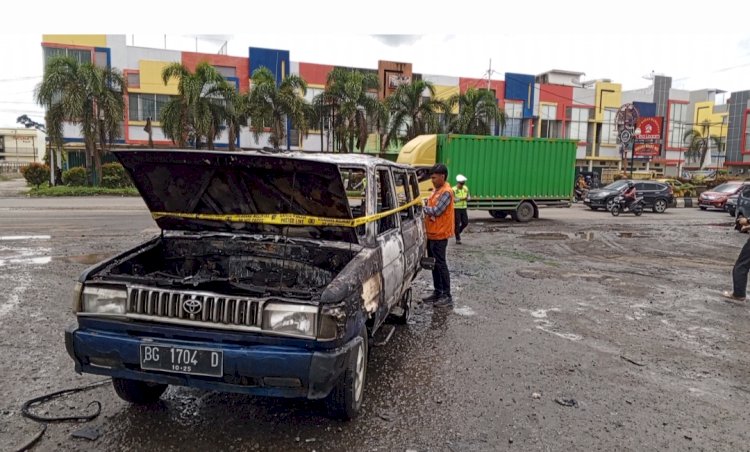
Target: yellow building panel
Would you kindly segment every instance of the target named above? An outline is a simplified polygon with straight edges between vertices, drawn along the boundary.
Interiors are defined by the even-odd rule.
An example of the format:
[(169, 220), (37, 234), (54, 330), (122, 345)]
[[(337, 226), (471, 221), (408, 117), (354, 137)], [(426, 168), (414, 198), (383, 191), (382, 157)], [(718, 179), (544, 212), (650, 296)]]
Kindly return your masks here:
[(726, 122), (727, 113), (714, 113), (714, 102), (710, 101), (704, 102), (696, 102), (693, 119), (693, 128), (703, 135), (713, 136), (720, 136), (726, 138), (728, 130)]
[[(435, 99), (440, 100), (446, 100), (455, 95), (457, 95), (460, 93), (459, 86), (449, 85), (434, 85), (435, 93)], [(453, 109), (452, 113), (458, 114), (458, 104)]]
[(169, 80), (168, 85), (164, 85), (162, 78), (162, 70), (171, 63), (162, 61), (141, 60), (139, 63), (139, 70), (140, 86), (137, 88), (129, 88), (128, 91), (134, 93), (146, 93), (170, 95), (178, 95), (178, 80), (173, 78)]
[(595, 86), (595, 122), (602, 122), (604, 117), (604, 109), (609, 108), (619, 109), (621, 106), (621, 84), (611, 83), (597, 82)]
[(62, 35), (46, 34), (42, 36), (42, 42), (59, 44), (64, 45), (70, 45), (92, 47), (106, 47), (106, 35)]

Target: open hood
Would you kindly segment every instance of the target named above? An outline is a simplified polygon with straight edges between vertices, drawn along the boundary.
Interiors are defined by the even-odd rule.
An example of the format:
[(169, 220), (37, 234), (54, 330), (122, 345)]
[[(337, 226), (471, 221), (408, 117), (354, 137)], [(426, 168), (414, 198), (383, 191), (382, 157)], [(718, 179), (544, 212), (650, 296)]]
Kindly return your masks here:
[[(340, 219), (352, 219), (345, 189), (337, 164), (299, 153), (268, 154), (257, 152), (232, 152), (173, 150), (121, 150), (113, 152), (129, 174), (151, 212), (164, 212), (186, 214), (275, 214), (284, 213)], [(358, 242), (354, 228), (318, 226), (284, 226), (239, 222), (217, 221), (163, 216), (155, 220), (160, 228), (167, 230), (208, 231), (278, 234), (299, 237)]]

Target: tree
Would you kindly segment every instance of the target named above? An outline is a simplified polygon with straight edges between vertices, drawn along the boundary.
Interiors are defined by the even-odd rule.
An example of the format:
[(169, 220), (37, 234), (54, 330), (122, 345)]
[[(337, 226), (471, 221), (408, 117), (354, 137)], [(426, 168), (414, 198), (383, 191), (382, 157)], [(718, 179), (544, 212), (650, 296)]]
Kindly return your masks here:
[(210, 64), (203, 62), (197, 65), (195, 71), (191, 72), (187, 67), (180, 63), (173, 63), (165, 67), (162, 72), (162, 80), (165, 85), (173, 78), (178, 80), (178, 95), (172, 98), (163, 108), (160, 119), (165, 135), (180, 147), (186, 147), (189, 140), (194, 140), (196, 149), (201, 149), (204, 139), (209, 150), (214, 150), (214, 140), (220, 136), (224, 123), (227, 119), (227, 104), (235, 88), (227, 83), (226, 79)]
[(229, 97), (227, 103), (226, 118), (228, 133), (228, 145), (230, 151), (235, 151), (237, 139), (240, 135), (242, 127), (247, 126), (249, 118), (249, 95), (240, 93), (234, 90)]
[(488, 135), (492, 134), (491, 126), (493, 122), (498, 123), (500, 127), (504, 127), (506, 117), (504, 111), (497, 105), (497, 101), (493, 93), (490, 90), (469, 88), (465, 93), (452, 96), (445, 104), (445, 112), (451, 112), (457, 105), (459, 113), (453, 118), (448, 128), (451, 133), (481, 135)]
[[(439, 126), (438, 112), (442, 111), (443, 107), (442, 103), (435, 99), (435, 87), (430, 81), (417, 80), (405, 85), (400, 85), (388, 99), (388, 103), (391, 113), (389, 138), (397, 137), (402, 130), (404, 134), (398, 138), (408, 141), (418, 136), (424, 134), (437, 133)], [(425, 98), (425, 93), (430, 96)]]
[(290, 120), (294, 127), (306, 135), (309, 129), (308, 123), (310, 115), (310, 107), (303, 97), (307, 91), (307, 83), (300, 77), (296, 75), (288, 75), (278, 84), (272, 72), (267, 67), (260, 67), (254, 71), (251, 77), (251, 89), (248, 99), (248, 112), (251, 124), (251, 130), (257, 144), (261, 133), (266, 128), (270, 128), (269, 145), (278, 150), (286, 137), (287, 120)]
[(360, 71), (341, 68), (334, 68), (328, 75), (326, 87), (323, 93), (317, 96), (314, 103), (319, 106), (328, 106), (333, 120), (333, 127), (338, 138), (340, 152), (351, 152), (355, 147), (363, 151), (367, 142), (368, 130), (368, 117), (372, 117), (376, 114), (378, 107), (378, 101), (373, 91), (377, 91), (379, 85), (376, 74), (370, 72), (364, 73)]
[(101, 153), (107, 150), (120, 133), (120, 124), (124, 117), (124, 97), (125, 79), (117, 69), (100, 68), (90, 63), (81, 63), (70, 57), (61, 56), (51, 59), (47, 66), (41, 83), (37, 86), (35, 94), (36, 102), (47, 109), (46, 120), (49, 137), (53, 144), (62, 145), (62, 128), (65, 121), (79, 124), (85, 145), (87, 164), (90, 168), (93, 155), (97, 178), (101, 177)]
[(723, 141), (721, 137), (709, 133), (710, 127), (709, 121), (705, 121), (702, 125), (703, 134), (696, 128), (688, 130), (683, 134), (683, 142), (687, 145), (687, 149), (685, 155), (688, 160), (699, 164), (702, 169), (705, 165), (706, 157), (710, 149), (712, 144), (721, 152), (723, 145)]

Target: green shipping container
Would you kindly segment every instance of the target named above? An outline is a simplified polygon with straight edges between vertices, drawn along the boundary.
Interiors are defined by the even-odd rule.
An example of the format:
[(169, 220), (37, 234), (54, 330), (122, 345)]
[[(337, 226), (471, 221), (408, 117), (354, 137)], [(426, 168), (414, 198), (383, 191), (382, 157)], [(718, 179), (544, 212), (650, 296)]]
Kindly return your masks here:
[(448, 167), (451, 185), (455, 185), (455, 176), (461, 174), (467, 177), (472, 197), (471, 207), (477, 208), (497, 206), (497, 201), (525, 200), (533, 200), (542, 206), (547, 201), (567, 201), (571, 200), (574, 183), (577, 142), (573, 140), (464, 135), (438, 135), (437, 152), (437, 161), (443, 163)]

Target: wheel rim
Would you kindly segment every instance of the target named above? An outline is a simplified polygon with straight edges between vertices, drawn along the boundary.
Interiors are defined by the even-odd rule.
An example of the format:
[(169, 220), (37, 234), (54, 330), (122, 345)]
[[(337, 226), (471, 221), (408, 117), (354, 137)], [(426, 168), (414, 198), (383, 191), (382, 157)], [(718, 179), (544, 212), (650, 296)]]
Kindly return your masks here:
[(365, 359), (363, 351), (363, 344), (361, 343), (357, 348), (357, 352), (355, 368), (354, 391), (355, 399), (358, 403), (361, 399), (363, 390), (364, 376)]
[(655, 207), (657, 212), (660, 213), (664, 212), (666, 209), (666, 202), (663, 200), (657, 200)]
[(526, 203), (522, 203), (519, 207), (517, 211), (518, 212), (517, 214), (519, 218), (524, 219), (529, 219), (533, 217), (533, 208), (530, 204)]
[(611, 210), (614, 203), (613, 200), (610, 200), (606, 202), (606, 208), (607, 210)]

